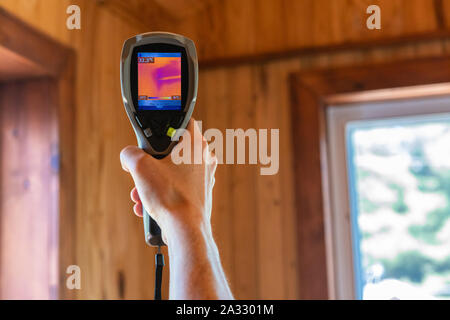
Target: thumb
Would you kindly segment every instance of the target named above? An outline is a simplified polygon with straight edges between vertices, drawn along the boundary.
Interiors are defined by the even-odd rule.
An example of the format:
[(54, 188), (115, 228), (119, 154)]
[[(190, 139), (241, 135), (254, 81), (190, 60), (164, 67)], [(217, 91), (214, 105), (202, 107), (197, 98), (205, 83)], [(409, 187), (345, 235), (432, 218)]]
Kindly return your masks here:
[(146, 153), (141, 149), (135, 146), (128, 146), (123, 149), (122, 150), (120, 154), (120, 159), (123, 170), (124, 170), (130, 173), (134, 173), (139, 165), (143, 162), (147, 160), (148, 156), (148, 154)]

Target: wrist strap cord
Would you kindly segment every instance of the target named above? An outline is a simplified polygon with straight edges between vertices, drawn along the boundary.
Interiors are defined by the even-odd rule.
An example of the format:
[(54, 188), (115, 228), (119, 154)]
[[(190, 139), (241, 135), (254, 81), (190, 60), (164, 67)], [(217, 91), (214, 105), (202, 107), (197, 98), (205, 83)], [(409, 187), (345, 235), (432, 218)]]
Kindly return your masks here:
[(161, 252), (161, 248), (162, 247), (158, 246), (158, 250), (155, 256), (155, 292), (154, 299), (157, 300), (161, 300), (161, 290), (162, 278), (162, 274), (164, 263), (164, 257), (162, 253)]

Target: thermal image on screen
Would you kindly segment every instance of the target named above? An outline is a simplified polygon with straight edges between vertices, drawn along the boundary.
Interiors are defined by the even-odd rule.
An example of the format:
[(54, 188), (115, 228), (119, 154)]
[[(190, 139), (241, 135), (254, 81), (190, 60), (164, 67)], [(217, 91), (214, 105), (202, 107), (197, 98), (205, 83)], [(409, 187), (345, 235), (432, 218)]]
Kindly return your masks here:
[(181, 53), (168, 53), (142, 52), (137, 55), (138, 63), (138, 108), (141, 110), (181, 110)]

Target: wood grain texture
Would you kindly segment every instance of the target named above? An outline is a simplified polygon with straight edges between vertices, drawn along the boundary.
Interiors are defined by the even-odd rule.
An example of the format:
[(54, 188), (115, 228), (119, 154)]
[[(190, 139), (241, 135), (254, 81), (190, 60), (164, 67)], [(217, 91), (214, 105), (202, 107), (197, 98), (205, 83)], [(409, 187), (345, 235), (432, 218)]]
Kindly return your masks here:
[[(362, 65), (375, 62), (392, 61), (392, 67), (397, 59), (417, 59), (431, 55), (437, 57), (444, 53), (445, 43), (438, 41), (369, 50), (365, 48), (334, 53), (311, 55), (259, 64), (250, 63), (245, 67), (249, 70), (245, 73), (242, 68), (229, 67), (201, 70), (197, 116), (204, 117), (207, 113), (207, 127), (234, 128), (233, 122), (234, 112), (233, 105), (242, 105), (239, 96), (245, 95), (244, 102), (251, 98), (255, 111), (247, 122), (258, 128), (280, 128), (280, 173), (273, 177), (255, 176), (253, 192), (257, 195), (246, 197), (246, 204), (237, 206), (233, 200), (235, 184), (231, 184), (226, 190), (227, 181), (233, 181), (233, 169), (224, 177), (219, 175), (224, 165), (218, 171), (215, 194), (215, 201), (221, 203), (222, 208), (213, 211), (213, 221), (220, 221), (214, 216), (226, 212), (233, 217), (233, 224), (239, 223), (242, 216), (253, 221), (252, 226), (246, 227), (247, 241), (246, 247), (232, 245), (232, 235), (220, 229), (221, 238), (227, 237), (227, 248), (223, 248), (223, 244), (218, 235), (219, 247), (226, 252), (232, 251), (237, 256), (240, 251), (249, 252), (248, 247), (253, 240), (255, 229), (257, 233), (257, 255), (249, 254), (246, 258), (257, 259), (252, 271), (245, 271), (234, 263), (228, 261), (227, 254), (223, 256), (224, 266), (230, 264), (229, 279), (238, 297), (246, 297), (271, 298), (281, 297), (290, 299), (327, 297), (327, 267), (320, 259), (320, 252), (325, 255), (325, 243), (319, 244), (324, 231), (314, 226), (314, 222), (311, 217), (295, 210), (295, 202), (305, 205), (294, 190), (299, 181), (317, 181), (308, 172), (302, 173), (301, 178), (292, 176), (294, 166), (299, 166), (292, 140), (300, 137), (291, 134), (293, 125), (299, 127), (298, 118), (290, 114), (290, 97), (287, 85), (290, 73), (299, 71), (315, 73), (316, 68), (327, 70), (346, 65)], [(236, 268), (240, 272), (258, 273), (257, 286), (245, 287), (236, 280)], [(257, 210), (257, 215), (248, 214), (247, 203), (252, 201), (256, 200), (257, 204), (251, 207)], [(304, 227), (315, 232), (315, 237), (299, 232), (299, 228), (305, 220)], [(236, 86), (247, 82), (247, 91), (238, 95)], [(239, 78), (246, 77), (251, 80), (240, 79), (236, 84), (230, 84), (234, 76), (239, 69)], [(305, 193), (320, 189), (315, 182), (305, 189)], [(321, 203), (310, 200), (305, 202), (312, 207), (320, 207)], [(271, 230), (280, 230), (281, 239), (277, 235), (267, 236)], [(216, 222), (215, 230), (223, 227)], [(309, 154), (309, 148), (305, 147), (305, 155)], [(280, 252), (284, 259), (278, 261)], [(251, 283), (252, 277), (243, 283)], [(306, 270), (310, 275), (301, 274)], [(320, 274), (321, 279), (317, 279), (316, 274)], [(315, 288), (310, 289), (311, 282)], [(445, 70), (437, 73), (445, 74)]]
[[(297, 216), (295, 187), (299, 180), (292, 173), (297, 160), (294, 155), (292, 130), (295, 123), (290, 113), (289, 74), (308, 70), (442, 55), (450, 52), (450, 43), (445, 34), (435, 39), (437, 27), (432, 1), (415, 0), (351, 1), (281, 0), (214, 1), (180, 19), (175, 18), (162, 25), (157, 21), (144, 19), (145, 25), (95, 1), (79, 0), (1, 0), (0, 5), (37, 29), (76, 51), (74, 125), (75, 144), (66, 145), (73, 148), (75, 160), (74, 174), (77, 185), (75, 204), (75, 261), (82, 269), (82, 290), (74, 292), (75, 298), (94, 299), (151, 299), (153, 295), (154, 252), (144, 244), (141, 220), (133, 216), (129, 194), (133, 181), (120, 169), (119, 152), (123, 146), (137, 143), (122, 106), (118, 65), (121, 47), (125, 39), (141, 32), (163, 29), (188, 35), (196, 41), (200, 60), (215, 63), (215, 68), (201, 68), (199, 95), (194, 117), (204, 121), (203, 128), (280, 128), (280, 171), (273, 177), (260, 176), (258, 166), (220, 165), (217, 171), (213, 213), (214, 234), (221, 252), (221, 257), (234, 293), (238, 298), (280, 298), (295, 299), (314, 296), (304, 285), (300, 271), (313, 253), (300, 254), (312, 240), (298, 241), (298, 228), (301, 215)], [(365, 30), (365, 7), (371, 2), (382, 4), (384, 29), (373, 34)], [(72, 2), (80, 5), (82, 12), (82, 30), (68, 31), (65, 27), (65, 10)], [(165, 268), (163, 294), (167, 297), (168, 268)], [(224, 58), (237, 60), (235, 65), (216, 64)], [(358, 45), (362, 41), (373, 41), (382, 41), (384, 45)], [(397, 43), (401, 37), (409, 37), (407, 42)], [(145, 11), (154, 10), (149, 1)], [(429, 39), (419, 41), (418, 34)], [(448, 8), (448, 0), (442, 3)]]
[[(122, 147), (136, 142), (121, 101), (118, 63), (122, 44), (125, 39), (143, 31), (134, 25), (127, 24), (107, 10), (101, 9), (94, 1), (75, 1), (81, 7), (82, 17), (82, 30), (68, 31), (65, 26), (67, 16), (65, 10), (74, 1), (5, 1), (0, 2), (2, 6), (32, 26), (75, 50), (77, 66), (72, 75), (66, 75), (75, 79), (76, 90), (74, 94), (75, 105), (70, 106), (62, 95), (61, 108), (73, 108), (73, 118), (64, 120), (65, 125), (72, 126), (75, 141), (70, 143), (70, 137), (66, 137), (64, 148), (73, 149), (73, 154), (65, 153), (69, 158), (74, 156), (75, 167), (64, 166), (65, 170), (72, 170), (77, 188), (72, 195), (75, 199), (66, 199), (66, 206), (76, 211), (75, 217), (68, 216), (65, 223), (75, 223), (75, 234), (65, 233), (68, 238), (73, 238), (75, 247), (66, 249), (75, 251), (75, 258), (61, 262), (61, 282), (66, 279), (65, 269), (70, 264), (80, 265), (82, 276), (82, 289), (62, 292), (60, 297), (67, 298), (71, 297), (88, 299), (101, 298), (112, 299), (153, 298), (153, 283), (154, 261), (153, 251), (144, 244), (142, 222), (132, 214), (132, 204), (129, 197), (132, 182), (128, 175), (120, 168), (119, 154)], [(168, 293), (168, 272), (166, 267), (164, 275), (164, 298)]]
[(324, 212), (322, 197), (322, 170), (320, 154), (322, 139), (322, 110), (316, 107), (318, 98), (309, 87), (301, 86), (293, 79), (292, 86), (292, 104), (293, 108), (292, 119), (292, 133), (294, 140), (294, 168), (296, 184), (296, 200), (298, 227), (299, 256), (300, 260), (299, 269), (299, 285), (302, 289), (300, 297), (304, 299), (328, 299), (327, 271), (326, 266), (326, 244), (325, 235)]
[[(430, 34), (449, 34), (450, 30), (448, 15), (448, 0), (443, 0), (442, 5), (433, 0), (264, 0), (245, 0), (209, 1), (207, 5), (199, 6), (183, 19), (175, 22), (169, 13), (177, 11), (177, 6), (170, 1), (165, 1), (171, 9), (155, 19), (152, 10), (138, 10), (144, 7), (145, 0), (135, 0), (129, 4), (128, 10), (132, 11), (136, 21), (151, 21), (150, 31), (156, 24), (159, 29), (181, 33), (190, 37), (196, 42), (200, 55), (200, 60), (206, 64), (231, 61), (244, 57), (273, 56), (278, 56), (286, 52), (296, 52), (334, 45), (346, 46), (361, 43), (369, 44), (373, 41), (380, 43), (400, 38), (407, 39), (417, 39)], [(365, 11), (372, 3), (381, 7), (382, 29), (373, 31), (366, 28), (366, 21), (369, 15)]]
[[(233, 286), (235, 282), (235, 266), (233, 258), (235, 253), (236, 248), (233, 239), (233, 226), (238, 218), (231, 206), (231, 170), (230, 166), (222, 163), (218, 165), (216, 172), (216, 182), (214, 187), (213, 198), (212, 221), (214, 236), (221, 254), (221, 258), (229, 283)], [(194, 117), (203, 122), (203, 130), (207, 130), (211, 128), (215, 128), (223, 132), (231, 126), (231, 115), (229, 111), (225, 106), (229, 105), (230, 98), (228, 94), (229, 82), (227, 76), (227, 72), (223, 70), (202, 73), (199, 84), (199, 103), (197, 104)], [(215, 90), (211, 90), (211, 82), (216, 84)], [(220, 150), (214, 152), (218, 157), (222, 154)], [(223, 162), (223, 157), (218, 161)]]

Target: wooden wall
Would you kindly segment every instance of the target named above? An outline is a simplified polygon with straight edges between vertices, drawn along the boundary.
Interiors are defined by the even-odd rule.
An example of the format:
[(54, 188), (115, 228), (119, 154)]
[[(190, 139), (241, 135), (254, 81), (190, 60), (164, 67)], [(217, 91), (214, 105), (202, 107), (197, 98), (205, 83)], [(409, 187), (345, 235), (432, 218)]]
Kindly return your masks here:
[(253, 64), (246, 64), (225, 68), (219, 67), (206, 70), (201, 73), (197, 113), (197, 117), (205, 122), (204, 127), (231, 128), (280, 128), (280, 172), (274, 176), (259, 176), (256, 168), (234, 165), (223, 166), (218, 169), (215, 209), (213, 217), (217, 237), (223, 249), (222, 254), (228, 276), (232, 281), (233, 288), (239, 297), (278, 298), (296, 299), (301, 293), (297, 272), (306, 261), (296, 255), (297, 249), (296, 224), (301, 222), (294, 215), (294, 192), (295, 182), (292, 177), (293, 163), (292, 153), (291, 120), (289, 98), (288, 77), (292, 72), (316, 68), (322, 68), (406, 59), (431, 55), (450, 54), (450, 40), (437, 40), (386, 48), (344, 51), (335, 53), (325, 53)]
[[(204, 5), (184, 16), (174, 15), (168, 0), (162, 10), (157, 1), (128, 1), (127, 11), (119, 1), (59, 0), (0, 0), (2, 6), (45, 33), (74, 48), (77, 52), (76, 122), (77, 182), (77, 221), (76, 225), (77, 263), (82, 268), (82, 290), (76, 293), (78, 298), (152, 298), (153, 252), (144, 244), (141, 222), (130, 214), (132, 206), (128, 194), (132, 186), (130, 178), (121, 171), (118, 157), (122, 146), (136, 143), (121, 104), (118, 63), (123, 40), (139, 32), (161, 29), (185, 34), (196, 40), (202, 65), (198, 103), (194, 116), (204, 122), (203, 128), (280, 128), (280, 172), (273, 176), (260, 176), (258, 167), (246, 165), (221, 165), (217, 171), (213, 215), (214, 230), (228, 277), (237, 298), (253, 298), (294, 299), (301, 296), (301, 284), (298, 279), (299, 267), (308, 262), (297, 256), (296, 218), (294, 214), (294, 195), (293, 167), (288, 80), (289, 73), (312, 68), (356, 64), (450, 53), (450, 44), (447, 33), (450, 23), (450, 1), (414, 0), (282, 0), (230, 0), (224, 1), (204, 0)], [(382, 31), (368, 31), (365, 26), (365, 8), (374, 2), (382, 7)], [(82, 30), (68, 31), (65, 27), (65, 8), (74, 2), (82, 7)], [(171, 19), (146, 20), (149, 10), (135, 10), (154, 5)], [(369, 39), (381, 42), (377, 48), (371, 47)], [(361, 42), (365, 45), (359, 49), (356, 44)]]
[[(143, 31), (98, 6), (95, 1), (46, 0), (32, 1), (10, 1), (0, 0), (2, 7), (39, 30), (76, 50), (76, 113), (75, 123), (77, 144), (71, 147), (76, 149), (77, 198), (76, 203), (77, 211), (75, 231), (76, 239), (76, 260), (72, 263), (81, 266), (82, 289), (76, 292), (75, 297), (90, 299), (153, 298), (153, 270), (154, 260), (153, 251), (147, 248), (144, 242), (141, 221), (133, 216), (129, 195), (132, 185), (130, 177), (122, 171), (119, 160), (119, 154), (122, 147), (136, 142), (121, 103), (119, 72), (120, 53), (124, 39)], [(82, 29), (71, 31), (66, 29), (66, 7), (74, 3), (80, 5), (82, 14)], [(67, 266), (61, 266), (63, 272)]]

